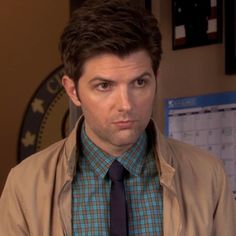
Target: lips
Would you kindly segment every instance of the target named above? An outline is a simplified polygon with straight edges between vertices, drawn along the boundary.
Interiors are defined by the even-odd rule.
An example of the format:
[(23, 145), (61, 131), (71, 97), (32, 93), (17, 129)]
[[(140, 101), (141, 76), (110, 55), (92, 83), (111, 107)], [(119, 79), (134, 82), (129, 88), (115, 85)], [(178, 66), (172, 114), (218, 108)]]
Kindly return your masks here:
[(114, 125), (121, 129), (128, 129), (132, 128), (135, 122), (134, 120), (123, 120), (119, 121), (113, 122)]

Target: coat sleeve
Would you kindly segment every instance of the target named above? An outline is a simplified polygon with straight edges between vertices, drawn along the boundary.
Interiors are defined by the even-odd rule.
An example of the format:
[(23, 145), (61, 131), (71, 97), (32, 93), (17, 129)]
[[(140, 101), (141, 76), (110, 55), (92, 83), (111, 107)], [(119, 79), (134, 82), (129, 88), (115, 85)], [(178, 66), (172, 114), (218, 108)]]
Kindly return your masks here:
[(219, 170), (216, 176), (215, 176), (217, 180), (216, 182), (217, 186), (216, 185), (217, 193), (216, 206), (214, 214), (213, 233), (212, 235), (217, 236), (227, 235), (228, 236), (235, 236), (236, 234), (236, 201), (233, 196), (232, 192), (232, 188), (230, 186), (225, 172), (223, 167), (221, 165), (219, 169)]
[(16, 182), (17, 182), (15, 177), (14, 176), (14, 169), (12, 169), (9, 174), (3, 191), (0, 200), (0, 235), (3, 236), (27, 236), (31, 234), (29, 234), (27, 225), (23, 208), (24, 208), (23, 203), (20, 198), (19, 193), (17, 190)]

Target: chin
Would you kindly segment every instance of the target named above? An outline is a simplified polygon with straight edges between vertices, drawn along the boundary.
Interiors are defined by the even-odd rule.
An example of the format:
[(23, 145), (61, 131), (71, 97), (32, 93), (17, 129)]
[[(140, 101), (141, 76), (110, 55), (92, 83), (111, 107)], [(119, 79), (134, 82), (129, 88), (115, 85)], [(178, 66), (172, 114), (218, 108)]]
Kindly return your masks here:
[(123, 137), (122, 139), (122, 137), (118, 139), (114, 140), (114, 143), (118, 146), (130, 146), (134, 144), (137, 140), (139, 136), (135, 136), (131, 137)]

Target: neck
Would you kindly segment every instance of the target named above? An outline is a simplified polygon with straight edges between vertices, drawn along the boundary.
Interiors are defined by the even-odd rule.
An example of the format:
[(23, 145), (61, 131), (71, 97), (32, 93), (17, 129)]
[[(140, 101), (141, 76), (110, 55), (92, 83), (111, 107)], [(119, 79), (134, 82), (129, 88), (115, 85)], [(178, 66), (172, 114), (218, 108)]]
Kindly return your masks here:
[(124, 153), (132, 147), (132, 144), (124, 146), (118, 147), (120, 146), (112, 146), (112, 145), (109, 147), (106, 146), (106, 147), (99, 146), (97, 145), (100, 149), (112, 156), (117, 157), (121, 156)]
[(89, 130), (85, 124), (85, 133), (92, 142), (100, 149), (104, 152), (112, 156), (117, 157), (121, 156), (124, 153), (131, 148), (134, 143), (132, 142), (133, 143), (119, 144), (113, 143), (109, 140), (101, 139), (103, 138), (99, 137), (92, 132), (91, 132), (90, 128)]

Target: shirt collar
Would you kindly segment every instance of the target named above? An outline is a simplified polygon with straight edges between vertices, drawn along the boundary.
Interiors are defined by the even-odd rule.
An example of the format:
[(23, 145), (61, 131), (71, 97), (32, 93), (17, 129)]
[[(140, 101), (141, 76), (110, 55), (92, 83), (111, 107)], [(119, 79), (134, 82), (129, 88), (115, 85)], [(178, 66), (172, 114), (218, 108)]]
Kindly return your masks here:
[(139, 176), (141, 173), (144, 162), (147, 149), (147, 136), (145, 132), (141, 135), (135, 144), (128, 150), (119, 157), (115, 157), (108, 154), (103, 151), (92, 142), (90, 138), (86, 134), (84, 125), (83, 125), (80, 136), (81, 140), (82, 151), (82, 155), (88, 160), (91, 166), (97, 175), (103, 178), (105, 177), (111, 164), (112, 164), (115, 159), (121, 163), (132, 175)]

